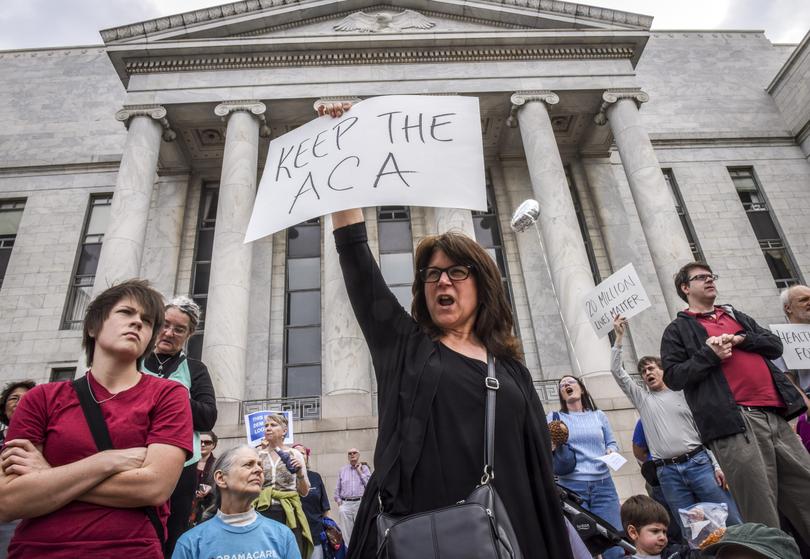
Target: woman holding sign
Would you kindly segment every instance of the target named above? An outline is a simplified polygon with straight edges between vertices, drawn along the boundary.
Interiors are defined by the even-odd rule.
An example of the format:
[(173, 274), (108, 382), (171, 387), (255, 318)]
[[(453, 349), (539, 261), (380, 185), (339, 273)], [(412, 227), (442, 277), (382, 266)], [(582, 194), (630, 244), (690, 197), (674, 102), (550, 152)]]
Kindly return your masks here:
[(361, 209), (333, 213), (334, 234), (348, 295), (372, 355), (379, 392), (379, 428), (375, 454), (375, 472), (367, 486), (349, 547), (349, 558), (375, 558), (379, 539), (374, 520), (381, 508), (388, 514), (402, 516), (456, 504), (481, 481), (484, 456), (485, 383), (488, 354), (493, 354), (498, 382), (495, 433), (494, 484), (507, 510), (524, 558), (570, 559), (571, 552), (552, 472), (549, 435), (542, 407), (529, 374), (520, 357), (517, 340), (512, 333), (512, 316), (495, 263), (480, 245), (462, 234), (450, 233), (425, 238), (417, 249), (411, 316), (402, 308), (386, 284), (368, 246)]
[(292, 530), (301, 552), (302, 557), (308, 557), (313, 548), (313, 541), (305, 514), (302, 507), (301, 498), (307, 495), (310, 488), (304, 456), (298, 451), (283, 444), (288, 428), (287, 417), (281, 414), (270, 414), (265, 417), (265, 439), (259, 444), (258, 452), (264, 472), (264, 483), (263, 488), (255, 504), (256, 509), (264, 516), (285, 524)]

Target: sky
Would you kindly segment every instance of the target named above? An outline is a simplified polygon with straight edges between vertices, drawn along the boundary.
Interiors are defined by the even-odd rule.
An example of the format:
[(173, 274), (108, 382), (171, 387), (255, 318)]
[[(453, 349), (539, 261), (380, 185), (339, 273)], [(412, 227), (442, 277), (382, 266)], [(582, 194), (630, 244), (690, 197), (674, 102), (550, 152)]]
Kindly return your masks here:
[[(225, 3), (221, 0), (3, 0), (0, 15), (0, 50), (102, 44), (99, 30)], [(765, 30), (766, 35), (773, 43), (798, 43), (810, 28), (810, 0), (588, 0), (581, 3), (655, 16), (652, 29), (748, 29)], [(395, 0), (391, 1), (382, 3), (396, 4)]]

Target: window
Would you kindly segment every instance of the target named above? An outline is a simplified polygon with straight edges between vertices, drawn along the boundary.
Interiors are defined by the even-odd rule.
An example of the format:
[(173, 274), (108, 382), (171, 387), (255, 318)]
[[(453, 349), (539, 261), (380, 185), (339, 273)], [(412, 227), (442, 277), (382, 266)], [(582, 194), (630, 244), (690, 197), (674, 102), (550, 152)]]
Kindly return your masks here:
[(62, 322), (62, 329), (81, 330), (85, 311), (91, 299), (94, 282), (104, 236), (109, 222), (112, 194), (104, 194), (91, 197), (79, 251), (68, 296), (68, 300)]
[[(472, 217), (476, 240), (490, 255), (496, 263), (499, 270), (504, 289), (508, 302), (512, 305), (512, 296), (507, 264), (497, 212), (497, 208), (493, 186), (487, 173), (486, 193), (487, 199), (487, 210), (483, 212), (479, 211), (472, 211)], [(517, 316), (513, 308), (513, 316), (516, 321)]]
[(783, 288), (800, 283), (798, 269), (782, 237), (777, 224), (770, 211), (766, 200), (760, 188), (752, 168), (729, 168), (729, 172), (738, 194), (766, 260), (777, 287)]
[(663, 175), (672, 195), (676, 210), (682, 224), (683, 229), (688, 241), (693, 257), (694, 261), (704, 261), (704, 257), (696, 236), (694, 229), (684, 203), (678, 186), (673, 173), (672, 169), (662, 169)]
[(601, 283), (601, 274), (599, 273), (598, 266), (590, 237), (586, 220), (582, 208), (580, 199), (575, 187), (571, 175), (570, 168), (567, 164), (564, 168), (567, 182), (574, 207), (576, 216), (592, 274), (595, 284)]
[(320, 220), (316, 218), (287, 229), (287, 250), (285, 296), (284, 390), (285, 397), (294, 398), (321, 395), (321, 233)]
[(414, 267), (412, 249), (412, 237), (410, 215), (410, 208), (406, 206), (382, 206), (377, 209), (380, 262), (380, 268), (386, 283), (397, 298), (399, 302), (406, 310), (410, 311), (412, 299), (412, 286), (414, 279)]
[(25, 201), (20, 200), (16, 201), (0, 201), (0, 287), (2, 287), (3, 280), (6, 272), (16, 237), (18, 228), (24, 209)]
[(50, 382), (73, 381), (76, 373), (76, 367), (55, 367), (51, 369)]
[(187, 350), (189, 357), (196, 359), (201, 359), (205, 320), (205, 314), (209, 284), (212, 252), (213, 247), (219, 188), (217, 183), (203, 184), (198, 220), (196, 242), (192, 266), (191, 297), (202, 309), (201, 319), (194, 334), (188, 341)]

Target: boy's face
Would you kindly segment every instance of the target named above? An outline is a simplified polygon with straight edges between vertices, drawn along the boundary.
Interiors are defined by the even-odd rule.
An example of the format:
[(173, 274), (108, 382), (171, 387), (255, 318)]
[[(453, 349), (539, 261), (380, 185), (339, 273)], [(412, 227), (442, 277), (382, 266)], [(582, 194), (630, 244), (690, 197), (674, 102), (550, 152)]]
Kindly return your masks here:
[(638, 552), (648, 555), (659, 555), (667, 545), (667, 526), (661, 523), (653, 523), (643, 526), (638, 530), (632, 525), (628, 526), (628, 534), (636, 547)]

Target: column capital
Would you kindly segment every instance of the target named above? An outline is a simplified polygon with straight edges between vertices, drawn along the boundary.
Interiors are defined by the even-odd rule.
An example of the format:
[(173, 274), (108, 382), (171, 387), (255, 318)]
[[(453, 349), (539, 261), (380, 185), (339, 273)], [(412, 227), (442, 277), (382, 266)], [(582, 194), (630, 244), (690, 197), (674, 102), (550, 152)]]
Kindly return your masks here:
[(115, 116), (116, 120), (123, 122), (128, 130), (130, 121), (133, 117), (140, 116), (147, 116), (159, 122), (164, 129), (162, 134), (163, 140), (170, 142), (176, 139), (176, 133), (171, 127), (167, 117), (167, 111), (164, 106), (156, 105), (124, 105), (123, 108), (116, 112)]
[(602, 127), (607, 121), (606, 111), (609, 106), (621, 99), (633, 99), (639, 108), (641, 104), (649, 101), (649, 95), (641, 89), (635, 88), (618, 88), (605, 90), (602, 95), (602, 103), (598, 112), (594, 117), (594, 123)]
[(214, 108), (214, 113), (225, 121), (229, 115), (238, 112), (246, 112), (256, 117), (260, 124), (259, 136), (263, 138), (269, 137), (271, 133), (269, 126), (267, 124), (265, 115), (266, 111), (266, 106), (263, 102), (256, 100), (237, 100), (235, 101), (223, 101)]
[(515, 128), (517, 124), (516, 114), (521, 107), (527, 103), (534, 101), (539, 101), (551, 106), (559, 103), (559, 96), (554, 92), (547, 90), (535, 90), (531, 91), (516, 91), (510, 98), (511, 105), (509, 118), (508, 116), (506, 123), (510, 128)]

